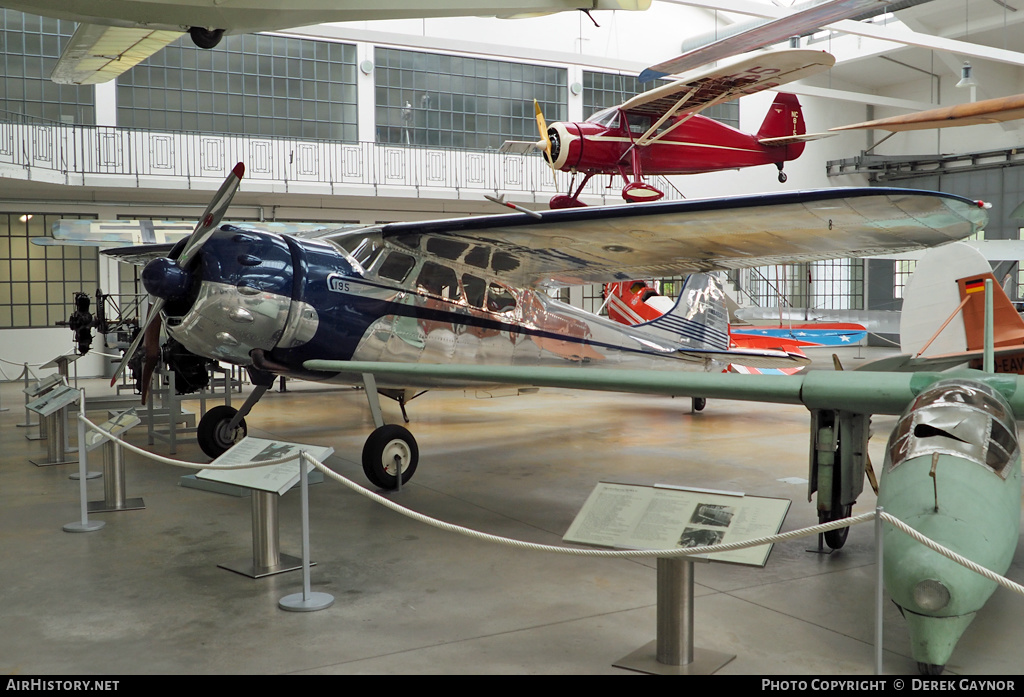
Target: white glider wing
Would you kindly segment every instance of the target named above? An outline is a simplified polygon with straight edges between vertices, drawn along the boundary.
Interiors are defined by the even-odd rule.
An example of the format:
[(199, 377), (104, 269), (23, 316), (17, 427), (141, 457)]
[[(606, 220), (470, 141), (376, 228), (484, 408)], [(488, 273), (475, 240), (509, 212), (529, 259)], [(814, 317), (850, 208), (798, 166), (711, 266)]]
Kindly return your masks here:
[(83, 24), (79, 25), (59, 59), (50, 77), (55, 83), (84, 85), (102, 83), (113, 79), (155, 53), (181, 36), (182, 32)]

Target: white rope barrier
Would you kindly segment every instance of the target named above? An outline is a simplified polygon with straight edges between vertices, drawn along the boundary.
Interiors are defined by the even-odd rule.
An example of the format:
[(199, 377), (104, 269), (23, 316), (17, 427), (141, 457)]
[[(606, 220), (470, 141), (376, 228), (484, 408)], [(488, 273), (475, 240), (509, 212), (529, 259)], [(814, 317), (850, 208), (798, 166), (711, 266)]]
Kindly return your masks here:
[[(445, 531), (456, 533), (470, 538), (526, 550), (576, 556), (612, 558), (647, 558), (656, 557), (671, 558), (704, 555), (732, 551), (816, 535), (828, 531), (869, 522), (879, 517), (934, 551), (1018, 594), (1024, 595), (1024, 587), (975, 563), (931, 540), (888, 513), (870, 512), (797, 530), (740, 542), (678, 549), (601, 550), (538, 544), (485, 533), (434, 518), (409, 509), (358, 484), (331, 469), (305, 451), (301, 451), (297, 457), (306, 461), (325, 475), (360, 495), (411, 519)], [(295, 456), (251, 463), (224, 465), (200, 464), (164, 457), (138, 447), (108, 432), (80, 414), (79, 418), (90, 429), (142, 456), (161, 463), (192, 469), (243, 469), (281, 464), (296, 460)]]

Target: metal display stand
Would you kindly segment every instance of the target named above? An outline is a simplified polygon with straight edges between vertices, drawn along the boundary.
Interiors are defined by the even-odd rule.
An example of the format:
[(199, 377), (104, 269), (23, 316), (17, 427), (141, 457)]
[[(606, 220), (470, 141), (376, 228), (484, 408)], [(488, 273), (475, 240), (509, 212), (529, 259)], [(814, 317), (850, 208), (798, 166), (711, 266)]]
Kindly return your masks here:
[(37, 466), (47, 466), (68, 464), (75, 461), (66, 458), (65, 445), (67, 434), (67, 407), (78, 400), (80, 395), (79, 391), (61, 383), (55, 388), (28, 404), (28, 409), (38, 414), (47, 434), (47, 455), (45, 460), (29, 460)]
[[(779, 532), (789, 508), (790, 500), (748, 496), (742, 493), (658, 485), (652, 486), (606, 483), (598, 484), (564, 536), (565, 541), (613, 548), (665, 550), (704, 547), (757, 539)], [(705, 675), (714, 673), (733, 659), (734, 655), (694, 647), (694, 561), (716, 561), (764, 567), (771, 548), (768, 544), (756, 547), (696, 556), (657, 557), (657, 638), (615, 663), (616, 667), (653, 674), (674, 675)]]
[[(88, 511), (92, 513), (145, 509), (143, 498), (126, 498), (124, 459), (123, 450), (119, 444), (94, 431), (87, 438), (86, 448), (89, 452), (102, 447), (103, 458), (104, 500), (88, 502)], [(130, 429), (141, 422), (134, 409), (130, 409), (109, 420), (99, 427), (115, 436), (120, 437)]]
[(258, 463), (262, 460), (273, 460), (292, 455), (297, 459), (281, 464), (230, 470), (214, 469), (203, 470), (195, 474), (197, 478), (251, 489), (252, 543), (252, 558), (218, 565), (218, 567), (256, 579), (303, 568), (303, 559), (280, 553), (278, 511), (280, 497), (300, 481), (299, 452), (305, 451), (321, 461), (333, 453), (333, 448), (247, 437), (214, 461), (215, 465)]
[(656, 675), (711, 675), (734, 659), (735, 655), (694, 647), (694, 559), (679, 557), (670, 558), (659, 557), (657, 561), (657, 639), (612, 664), (617, 667)]
[[(82, 356), (75, 353), (71, 353), (58, 356), (40, 366), (41, 370), (56, 368), (65, 385), (72, 385), (69, 366), (79, 360)], [(63, 448), (66, 454), (76, 453), (77, 449), (70, 448), (67, 429), (65, 427), (64, 432)], [(77, 390), (77, 365), (74, 383), (74, 386)]]
[(26, 415), (25, 422), (16, 426), (21, 427), (32, 428), (38, 426), (39, 430), (38, 435), (26, 434), (26, 440), (42, 440), (47, 437), (42, 419), (32, 422), (31, 417), (32, 412), (28, 405), (61, 383), (60, 374), (54, 373), (45, 378), (36, 380), (34, 385), (30, 385), (28, 364), (25, 365), (25, 386), (22, 391), (25, 395), (25, 411)]

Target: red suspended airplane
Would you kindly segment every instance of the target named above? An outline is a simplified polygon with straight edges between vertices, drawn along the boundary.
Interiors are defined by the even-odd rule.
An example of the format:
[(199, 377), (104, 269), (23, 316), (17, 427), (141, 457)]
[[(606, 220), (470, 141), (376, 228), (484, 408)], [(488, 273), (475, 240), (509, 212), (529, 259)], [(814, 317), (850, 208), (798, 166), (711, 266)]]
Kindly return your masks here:
[(621, 196), (629, 203), (662, 199), (663, 192), (643, 181), (644, 176), (701, 173), (770, 164), (778, 167), (780, 183), (786, 181), (783, 164), (800, 156), (807, 140), (821, 138), (823, 134), (807, 135), (799, 103), (795, 95), (779, 93), (757, 134), (748, 134), (699, 114), (711, 106), (797, 80), (830, 68), (836, 60), (826, 52), (805, 50), (784, 50), (743, 58), (722, 67), (705, 69), (634, 97), (620, 105), (599, 112), (582, 122), (555, 122), (548, 127), (536, 101), (535, 106), (541, 140), (537, 142), (507, 141), (500, 151), (524, 153), (541, 149), (552, 169), (582, 174), (584, 179), (567, 194), (555, 195), (548, 204), (553, 209), (585, 206), (578, 198), (591, 177), (601, 174), (620, 175), (625, 183)]

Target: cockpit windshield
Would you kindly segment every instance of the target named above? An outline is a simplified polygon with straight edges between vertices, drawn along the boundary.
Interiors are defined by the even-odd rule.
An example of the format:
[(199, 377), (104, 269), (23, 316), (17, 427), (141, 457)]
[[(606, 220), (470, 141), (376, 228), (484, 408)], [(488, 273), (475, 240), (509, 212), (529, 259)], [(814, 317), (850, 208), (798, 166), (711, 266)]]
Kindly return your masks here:
[(609, 128), (617, 128), (619, 120), (619, 111), (617, 107), (612, 107), (597, 112), (589, 117), (585, 122), (594, 123)]

